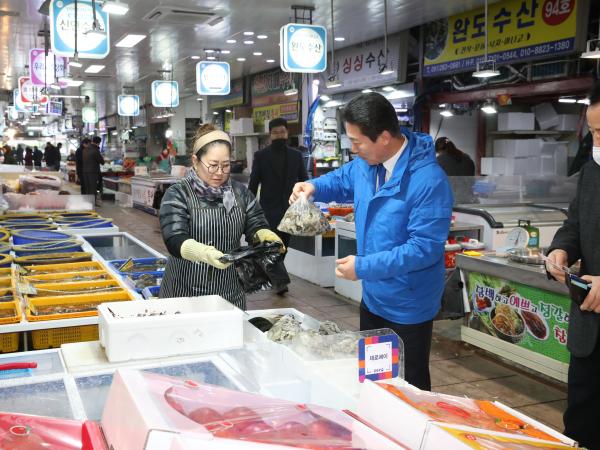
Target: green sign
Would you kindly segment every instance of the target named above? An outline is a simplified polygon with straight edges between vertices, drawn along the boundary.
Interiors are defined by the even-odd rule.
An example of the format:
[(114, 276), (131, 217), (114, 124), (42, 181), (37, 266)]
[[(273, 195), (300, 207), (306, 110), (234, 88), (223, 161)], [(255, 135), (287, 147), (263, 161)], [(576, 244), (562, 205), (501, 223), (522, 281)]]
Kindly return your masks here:
[(565, 363), (569, 363), (569, 353), (566, 347), (570, 304), (570, 299), (565, 295), (558, 294), (518, 283), (470, 271), (468, 279), (468, 293), (472, 311), (467, 327), (486, 333), (523, 348)]

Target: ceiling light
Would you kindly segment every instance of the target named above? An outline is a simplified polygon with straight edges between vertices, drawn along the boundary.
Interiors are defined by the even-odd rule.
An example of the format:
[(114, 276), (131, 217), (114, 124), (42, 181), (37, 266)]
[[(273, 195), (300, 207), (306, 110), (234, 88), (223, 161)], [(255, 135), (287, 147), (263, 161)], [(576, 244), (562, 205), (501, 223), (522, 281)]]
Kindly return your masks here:
[(100, 65), (92, 64), (85, 69), (84, 72), (89, 73), (98, 73), (104, 69), (105, 67), (104, 65)]
[(395, 91), (395, 88), (391, 86), (384, 86), (382, 89), (382, 90), (387, 92), (391, 92)]
[(335, 37), (334, 40), (340, 42), (341, 42), (345, 41), (345, 37), (339, 36), (337, 37)]
[(325, 103), (324, 107), (330, 108), (335, 107), (341, 106), (342, 104), (342, 102), (338, 100), (331, 100), (326, 103)]
[(327, 95), (321, 95), (320, 98), (321, 100), (326, 102), (330, 100), (331, 98)]
[(364, 94), (368, 93), (372, 93), (373, 91), (373, 90), (366, 88), (368, 89), (363, 89), (361, 92)]
[(209, 60), (216, 60), (216, 57), (211, 55), (212, 56), (207, 56), (206, 59)]
[(55, 94), (50, 94), (50, 97), (53, 98), (65, 98), (80, 99), (84, 99), (87, 97), (84, 95), (69, 95), (59, 94), (53, 95)]
[(194, 55), (190, 57), (192, 58), (190, 59), (197, 60), (201, 59), (201, 57), (197, 55)]
[(489, 78), (499, 76), (500, 72), (496, 69), (495, 60), (491, 59), (486, 60), (478, 61), (476, 67), (476, 71), (472, 75), (473, 77), (480, 78)]
[(403, 113), (408, 112), (408, 108), (404, 106), (397, 108), (394, 109), (398, 112)]
[(269, 63), (273, 63), (276, 61), (273, 59), (267, 59), (266, 62)]
[(253, 55), (256, 56), (261, 56), (264, 54), (261, 52), (253, 52)]
[(496, 105), (491, 101), (487, 101), (482, 105), (481, 109), (484, 113), (489, 114), (493, 114), (497, 113)]
[(234, 39), (228, 39), (227, 38), (226, 43), (231, 44), (235, 44), (237, 41)]
[(219, 114), (216, 110), (215, 112), (214, 110), (213, 115), (218, 115)]
[(558, 102), (563, 103), (576, 103), (577, 101), (577, 99), (576, 98), (568, 97), (562, 97), (558, 99)]
[(441, 115), (444, 117), (449, 117), (453, 116), (453, 112), (452, 111), (448, 109), (449, 110), (444, 110), (440, 112), (440, 116)]
[(257, 38), (262, 40), (263, 39), (267, 39), (268, 37), (268, 36), (264, 34), (260, 34), (256, 36)]
[(243, 32), (243, 35), (246, 36), (253, 36), (254, 34), (254, 32), (252, 31), (247, 31)]
[(71, 87), (77, 87), (81, 86), (84, 82), (83, 80), (72, 80), (68, 82), (68, 86)]
[[(600, 39), (597, 39), (593, 40), (588, 40), (587, 43), (586, 48), (586, 52), (585, 52), (581, 54), (581, 58), (590, 59), (599, 59), (600, 57)], [(596, 48), (593, 51), (592, 48)]]
[(236, 61), (242, 62), (246, 61), (246, 58), (240, 57), (236, 59), (238, 60)]
[(201, 97), (199, 97), (195, 100), (199, 101), (203, 101), (203, 98)]
[(49, 87), (53, 89), (61, 89), (61, 86), (60, 85), (56, 83), (51, 83)]
[(79, 61), (77, 54), (75, 54), (73, 59), (70, 60), (68, 64), (71, 67), (80, 68), (84, 65)]
[(225, 112), (227, 113), (231, 113), (232, 111), (230, 109), (226, 109)]
[(395, 90), (391, 92), (390, 92), (384, 96), (389, 100), (398, 99), (412, 97), (413, 93), (410, 91)]
[(221, 50), (220, 53), (223, 54), (229, 54), (232, 52), (229, 50)]
[(585, 99), (581, 99), (577, 100), (577, 103), (580, 104), (590, 105), (590, 101), (589, 98), (583, 98)]
[(65, 75), (58, 78), (59, 83), (67, 84), (68, 85), (73, 81), (72, 77), (68, 75)]
[(210, 53), (214, 53), (216, 51), (213, 49), (205, 49), (205, 51), (204, 49), (205, 53), (210, 54)]
[(117, 0), (113, 1), (112, 0), (108, 0), (103, 3), (102, 10), (107, 13), (118, 15), (123, 15), (127, 13), (129, 9), (128, 5)]
[(293, 88), (291, 89), (285, 90), (284, 93), (285, 96), (291, 96), (296, 95), (298, 94), (298, 90), (297, 88)]
[(115, 45), (116, 47), (120, 47), (129, 48), (133, 47), (146, 38), (146, 35), (142, 34), (128, 34), (119, 40)]
[(131, 129), (133, 130), (138, 128), (138, 126), (132, 126)]
[(332, 80), (327, 82), (326, 84), (326, 88), (330, 89), (333, 88), (341, 87), (342, 86), (342, 82), (338, 79), (334, 79)]
[(255, 43), (254, 42), (253, 40), (244, 40), (243, 43), (247, 45), (251, 45)]

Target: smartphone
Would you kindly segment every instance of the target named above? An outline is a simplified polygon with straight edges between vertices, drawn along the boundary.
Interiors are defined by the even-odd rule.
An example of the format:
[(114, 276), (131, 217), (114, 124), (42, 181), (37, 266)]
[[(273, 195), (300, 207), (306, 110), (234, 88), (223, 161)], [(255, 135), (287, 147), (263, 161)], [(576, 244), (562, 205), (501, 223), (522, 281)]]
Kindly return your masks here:
[(568, 286), (571, 299), (578, 305), (581, 305), (585, 300), (591, 288), (591, 284), (585, 280), (574, 274), (568, 273), (565, 279), (567, 286)]
[(587, 291), (591, 288), (591, 283), (573, 274), (568, 274), (571, 284), (572, 284), (578, 287)]

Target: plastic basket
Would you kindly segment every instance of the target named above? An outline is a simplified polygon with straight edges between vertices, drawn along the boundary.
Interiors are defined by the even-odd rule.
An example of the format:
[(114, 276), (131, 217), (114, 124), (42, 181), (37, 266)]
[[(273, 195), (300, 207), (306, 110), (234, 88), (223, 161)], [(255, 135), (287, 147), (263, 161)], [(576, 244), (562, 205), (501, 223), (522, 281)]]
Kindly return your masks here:
[(113, 227), (112, 219), (107, 219), (101, 218), (103, 219), (96, 219), (88, 220), (73, 222), (61, 222), (59, 223), (62, 228), (72, 228), (76, 229), (89, 228), (104, 228)]
[[(128, 260), (123, 259), (121, 260), (113, 260), (108, 262), (109, 264), (123, 276), (135, 274), (148, 274), (160, 276), (164, 275), (164, 270), (147, 270), (138, 271), (134, 270), (128, 271), (120, 271), (119, 268)], [(159, 258), (155, 257), (153, 258), (143, 258), (133, 259), (134, 267), (136, 266), (156, 263), (158, 261), (163, 259), (166, 263), (166, 258)]]
[(42, 283), (70, 282), (77, 281), (77, 277), (84, 277), (88, 281), (113, 280), (117, 279), (110, 273), (105, 270), (91, 270), (93, 271), (77, 272), (69, 272), (51, 273), (36, 275), (30, 275), (23, 277), (26, 281), (33, 283), (37, 282)]
[(25, 220), (30, 219), (28, 220), (39, 219), (47, 219), (48, 215), (44, 214), (22, 213), (9, 213), (2, 216), (0, 220), (14, 220), (12, 219), (21, 220)]
[(18, 351), (19, 347), (20, 333), (16, 332), (17, 333), (4, 333), (0, 334), (0, 353), (9, 353)]
[(10, 237), (10, 233), (8, 230), (1, 228), (0, 229), (0, 242), (8, 242), (8, 241)]
[(81, 218), (94, 217), (99, 217), (95, 211), (84, 211), (80, 212), (64, 212), (58, 213), (53, 215), (53, 220), (57, 221), (65, 219), (65, 220)]
[(0, 324), (20, 323), (21, 319), (21, 310), (19, 302), (14, 301), (12, 302), (4, 302), (0, 303), (0, 312), (4, 315), (7, 311), (15, 314), (8, 317), (0, 317)]
[(0, 267), (4, 268), (8, 268), (10, 267), (13, 260), (13, 258), (9, 255), (3, 254), (1, 255), (0, 256)]
[[(161, 282), (165, 272), (154, 272), (152, 273), (129, 273), (123, 277), (125, 282), (130, 288), (138, 293), (142, 293), (144, 288), (137, 288), (135, 285), (136, 280), (140, 278), (145, 275), (150, 275), (158, 278), (156, 286), (160, 287)], [(155, 287), (153, 286), (147, 286), (150, 287)]]
[(58, 328), (54, 328), (41, 330), (31, 331), (32, 342), (32, 346), (34, 350), (54, 348), (58, 348), (63, 344), (90, 341), (95, 341), (99, 339), (98, 325), (87, 325), (83, 326)]
[(144, 299), (150, 299), (155, 298), (159, 296), (160, 286), (153, 286), (151, 287), (147, 287), (143, 289), (141, 293)]
[(84, 252), (73, 252), (71, 253), (60, 253), (44, 254), (24, 256), (18, 257), (14, 259), (14, 262), (21, 265), (34, 265), (38, 264), (43, 265), (65, 263), (69, 263), (91, 261), (92, 257), (92, 253)]
[(46, 254), (60, 253), (81, 252), (82, 248), (81, 243), (75, 240), (67, 240), (63, 241), (58, 241), (54, 242), (26, 244), (18, 246), (14, 246), (13, 249), (17, 257), (24, 256)]
[[(25, 269), (30, 272), (29, 275), (44, 274), (51, 274), (73, 272), (83, 272), (105, 270), (105, 267), (100, 263), (96, 261), (86, 261), (88, 262), (65, 263), (51, 264), (47, 264), (31, 266), (26, 266)], [(0, 269), (0, 273), (2, 273), (3, 269)]]
[(44, 230), (16, 230), (12, 232), (13, 242), (14, 245), (20, 245), (37, 242), (60, 241), (58, 240), (73, 239), (72, 235), (56, 231)]
[(108, 280), (85, 281), (63, 282), (34, 282), (33, 285), (38, 293), (34, 296), (28, 294), (28, 298), (40, 297), (57, 296), (83, 295), (90, 294), (99, 294), (111, 292), (116, 292), (116, 290), (112, 291), (103, 291), (103, 289), (112, 288), (116, 288), (122, 291), (123, 287), (114, 279)]
[(0, 242), (0, 254), (9, 254), (11, 250), (12, 246), (7, 242)]
[(13, 232), (16, 230), (53, 230), (57, 229), (57, 225), (52, 223), (25, 222), (7, 222), (2, 225)]

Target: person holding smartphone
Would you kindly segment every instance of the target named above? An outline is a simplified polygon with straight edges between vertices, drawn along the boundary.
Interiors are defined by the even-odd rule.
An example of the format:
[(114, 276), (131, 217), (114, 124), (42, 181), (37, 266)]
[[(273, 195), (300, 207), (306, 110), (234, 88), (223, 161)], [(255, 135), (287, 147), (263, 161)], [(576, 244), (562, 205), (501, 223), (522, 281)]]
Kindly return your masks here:
[[(588, 127), (593, 139), (592, 159), (583, 166), (580, 172), (576, 196), (569, 206), (568, 216), (563, 225), (557, 232), (548, 251), (546, 266), (548, 273), (556, 279), (569, 285), (573, 302), (571, 306), (567, 346), (571, 354), (568, 378), (568, 400), (567, 409), (564, 415), (565, 434), (578, 442), (582, 446), (594, 449), (600, 448), (600, 429), (596, 422), (596, 415), (600, 401), (600, 346), (598, 342), (600, 326), (600, 234), (599, 230), (600, 216), (600, 121), (600, 81), (594, 86), (590, 95), (590, 103), (586, 114)], [(569, 266), (581, 258), (580, 279), (574, 278), (564, 268)], [(572, 289), (575, 280), (576, 289)]]

